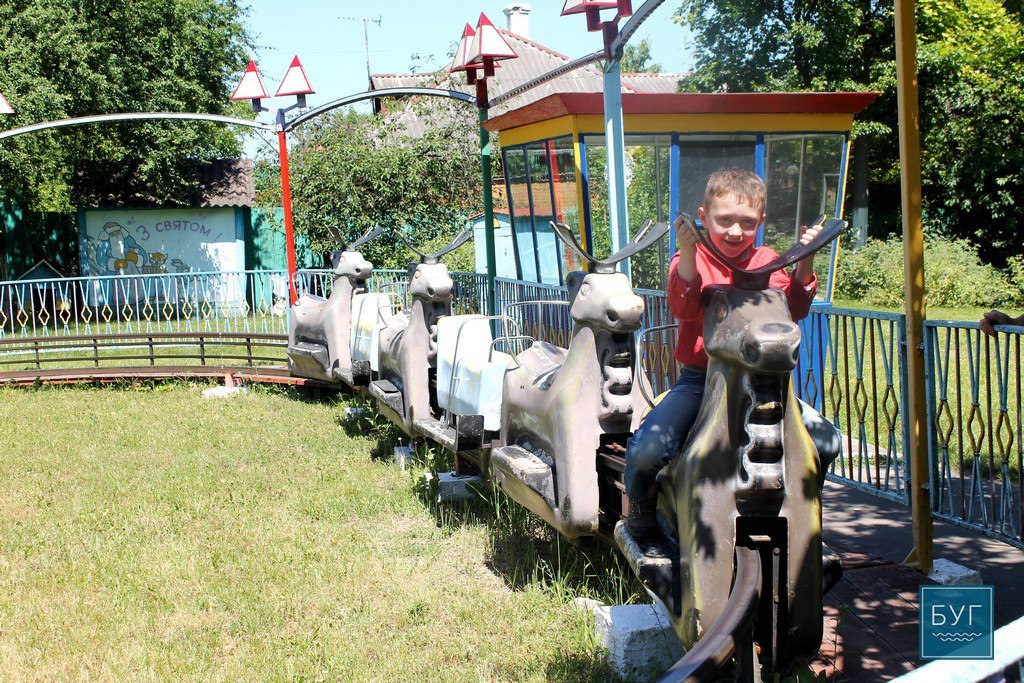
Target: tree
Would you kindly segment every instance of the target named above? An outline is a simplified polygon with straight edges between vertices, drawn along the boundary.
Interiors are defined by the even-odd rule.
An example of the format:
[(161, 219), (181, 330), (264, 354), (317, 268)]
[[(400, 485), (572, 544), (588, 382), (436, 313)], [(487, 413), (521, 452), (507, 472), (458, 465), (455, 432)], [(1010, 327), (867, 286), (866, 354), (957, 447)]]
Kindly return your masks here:
[[(379, 118), (350, 111), (337, 113), (301, 128), (292, 153), (292, 190), (296, 229), (309, 235), (313, 251), (326, 252), (336, 248), (340, 239), (351, 239), (376, 226), (400, 229), (415, 246), (426, 250), (438, 248), (467, 226), (470, 217), (483, 211), (475, 110), (465, 104), (424, 100), (399, 116)], [(402, 268), (414, 255), (390, 232), (367, 244), (362, 250), (377, 268)], [(409, 133), (404, 123), (414, 114), (424, 132), (418, 136)], [(464, 256), (452, 269), (473, 267)]]
[(620, 70), (624, 73), (658, 73), (662, 71), (661, 64), (651, 62), (651, 48), (649, 39), (645, 38), (635, 44), (629, 43), (624, 48), (623, 56), (620, 61)]
[[(998, 261), (1022, 249), (1016, 236), (1024, 225), (1015, 209), (1022, 201), (1021, 152), (1024, 147), (1024, 110), (1021, 106), (1024, 68), (1020, 2), (1007, 2), (1010, 12), (997, 0), (917, 0), (917, 17), (924, 202), (929, 229), (954, 236), (972, 237), (985, 258)], [(871, 144), (870, 175), (874, 234), (883, 235), (898, 230), (899, 166), (896, 127), (894, 40), (891, 3), (875, 0), (684, 0), (676, 15), (678, 21), (689, 23), (694, 30), (697, 53), (695, 72), (680, 83), (688, 91), (846, 90), (880, 90), (881, 97), (859, 118), (853, 133), (859, 138), (854, 163), (865, 163), (868, 140)]]
[[(6, 128), (44, 121), (104, 113), (151, 111), (229, 114), (230, 81), (243, 69), (250, 40), (244, 24), (245, 12), (236, 0), (9, 0), (0, 5), (0, 88), (17, 112), (0, 122)], [(138, 121), (75, 127), (28, 135), (0, 143), (0, 182), (8, 199), (15, 199), (22, 207), (38, 211), (68, 211), (73, 206), (72, 185), (88, 196), (95, 188), (107, 186), (131, 187), (132, 199), (141, 203), (182, 201), (194, 187), (193, 169), (196, 161), (239, 154), (240, 146), (235, 131), (218, 124)]]

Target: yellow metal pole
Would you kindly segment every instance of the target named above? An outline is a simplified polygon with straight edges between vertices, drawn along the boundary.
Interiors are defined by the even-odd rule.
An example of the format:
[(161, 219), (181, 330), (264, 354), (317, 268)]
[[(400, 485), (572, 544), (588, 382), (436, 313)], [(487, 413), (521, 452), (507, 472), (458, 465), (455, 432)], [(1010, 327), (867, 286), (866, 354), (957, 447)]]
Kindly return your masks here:
[(920, 147), (916, 56), (915, 0), (895, 0), (896, 61), (903, 232), (905, 265), (906, 316), (908, 359), (908, 406), (909, 432), (905, 452), (911, 463), (911, 480), (910, 495), (912, 510), (914, 547), (906, 561), (925, 574), (931, 572), (933, 559), (933, 529), (929, 489), (930, 475), (926, 439), (926, 409), (923, 335), (925, 310)]

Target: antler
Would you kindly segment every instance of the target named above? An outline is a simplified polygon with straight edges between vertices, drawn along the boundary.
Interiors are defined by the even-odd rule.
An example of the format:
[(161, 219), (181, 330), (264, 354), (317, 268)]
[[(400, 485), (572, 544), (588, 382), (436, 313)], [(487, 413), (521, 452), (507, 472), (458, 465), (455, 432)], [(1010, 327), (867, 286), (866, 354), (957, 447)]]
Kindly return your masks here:
[(351, 243), (347, 245), (347, 250), (353, 250), (365, 243), (373, 239), (374, 239), (382, 233), (384, 229), (381, 225), (375, 228), (372, 228)]
[(566, 224), (551, 222), (552, 227), (559, 238), (568, 248), (590, 264), (594, 272), (603, 273), (614, 272), (617, 263), (649, 247), (663, 237), (669, 229), (669, 223), (660, 223), (654, 224), (651, 220), (647, 220), (631, 241), (609, 258), (598, 261), (584, 251), (579, 244), (571, 230)]
[(340, 227), (332, 226), (329, 225), (325, 228), (330, 235), (340, 246), (341, 250), (347, 250), (347, 244), (343, 235), (343, 232)]
[(550, 224), (556, 234), (565, 246), (585, 261), (595, 266), (598, 262), (580, 246), (569, 226), (563, 223), (550, 222)]
[(466, 242), (472, 236), (473, 228), (468, 228), (455, 237), (445, 246), (440, 250), (432, 254), (427, 256), (428, 262), (437, 262), (440, 257), (456, 249)]
[(406, 238), (401, 229), (396, 229), (395, 231), (398, 235), (402, 242), (410, 249), (420, 256), (421, 262), (427, 262), (426, 259), (427, 258), (426, 254), (411, 244), (411, 242)]
[(468, 228), (457, 235), (446, 245), (438, 251), (431, 254), (426, 253), (413, 246), (400, 230), (397, 231), (402, 241), (413, 251), (420, 256), (421, 262), (425, 264), (431, 264), (438, 263), (440, 257), (454, 250), (466, 242), (472, 235), (472, 228)]
[(663, 237), (668, 231), (670, 227), (668, 222), (657, 223), (647, 220), (633, 238), (617, 252), (608, 258), (599, 262), (596, 272), (613, 272), (615, 264), (638, 253), (651, 246)]

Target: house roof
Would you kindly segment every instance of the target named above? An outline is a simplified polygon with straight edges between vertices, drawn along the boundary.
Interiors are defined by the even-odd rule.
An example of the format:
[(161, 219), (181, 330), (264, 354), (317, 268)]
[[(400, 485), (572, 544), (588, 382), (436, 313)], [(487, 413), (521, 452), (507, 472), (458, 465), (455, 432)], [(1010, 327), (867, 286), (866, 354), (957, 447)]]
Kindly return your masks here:
[[(492, 98), (574, 60), (567, 56), (514, 33), (498, 28), (499, 32), (508, 42), (519, 57), (498, 63), (495, 75), (488, 80), (489, 93)], [(527, 105), (555, 93), (603, 93), (604, 74), (592, 64), (563, 75), (498, 105), (491, 109), (492, 116)], [(475, 87), (466, 85), (462, 73), (449, 75), (450, 63), (443, 69), (433, 74), (377, 74), (371, 76), (371, 90), (398, 87), (445, 87), (475, 95)], [(635, 74), (623, 73), (621, 77), (623, 93), (664, 93), (676, 91), (678, 81), (685, 74), (675, 73), (653, 73)]]
[(253, 174), (253, 161), (249, 159), (220, 159), (210, 163), (197, 166), (195, 172), (198, 184), (194, 205), (202, 207), (239, 207), (252, 206), (255, 202), (255, 186)]
[[(706, 94), (653, 92), (649, 93), (623, 93), (623, 114), (796, 114), (859, 113), (878, 97), (878, 93), (869, 92), (817, 93), (724, 93)], [(501, 131), (568, 115), (603, 114), (603, 95), (593, 93), (555, 93), (512, 111), (491, 118), (483, 125), (490, 131)]]
[[(219, 159), (195, 165), (194, 172), (196, 183), (195, 190), (187, 199), (192, 207), (212, 208), (253, 206), (255, 200), (255, 187), (253, 175), (253, 162), (249, 159)], [(139, 196), (141, 191), (139, 179), (135, 174), (126, 174), (109, 178), (102, 184), (84, 191), (76, 198), (79, 205), (90, 207), (135, 206), (142, 204), (159, 205), (165, 203), (160, 197), (150, 197), (140, 202)], [(84, 172), (80, 171), (75, 175), (80, 178), (84, 177)]]

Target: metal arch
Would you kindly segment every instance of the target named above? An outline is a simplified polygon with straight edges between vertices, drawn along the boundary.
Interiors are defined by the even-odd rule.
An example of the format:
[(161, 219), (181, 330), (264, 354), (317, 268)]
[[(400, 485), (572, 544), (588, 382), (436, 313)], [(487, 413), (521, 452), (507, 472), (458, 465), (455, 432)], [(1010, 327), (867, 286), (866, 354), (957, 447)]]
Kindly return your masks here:
[(611, 54), (617, 60), (621, 55), (625, 45), (639, 28), (665, 0), (647, 0), (630, 18), (622, 28), (609, 46)]
[(584, 56), (555, 68), (529, 81), (491, 98), (485, 105), (489, 108), (499, 104), (563, 75), (601, 60), (604, 56), (603, 49)]
[(283, 126), (283, 131), (288, 132), (309, 120), (331, 110), (362, 101), (382, 97), (413, 96), (428, 96), (448, 98), (457, 100), (471, 104), (475, 104), (475, 98), (465, 93), (459, 91), (436, 88), (388, 88), (377, 90), (371, 90), (347, 96), (322, 105), (295, 118)]
[(271, 132), (275, 130), (274, 126), (251, 120), (220, 115), (187, 113), (163, 112), (150, 113), (142, 112), (107, 114), (72, 118), (33, 124), (0, 132), (0, 140), (47, 129), (87, 124), (129, 120), (197, 120), (239, 125)]

